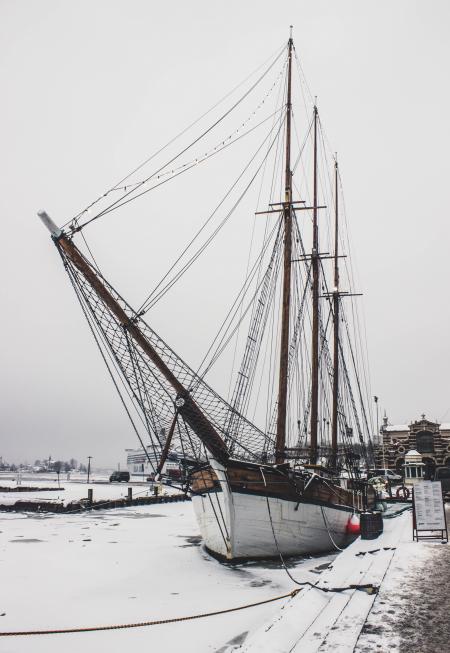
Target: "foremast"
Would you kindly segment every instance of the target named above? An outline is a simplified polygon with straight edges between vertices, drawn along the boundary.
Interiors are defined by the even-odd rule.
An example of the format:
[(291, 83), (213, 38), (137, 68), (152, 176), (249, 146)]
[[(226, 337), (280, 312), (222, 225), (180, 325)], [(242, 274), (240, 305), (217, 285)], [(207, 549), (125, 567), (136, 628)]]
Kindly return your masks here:
[(285, 460), (287, 409), (289, 344), (290, 330), (291, 273), (292, 257), (292, 183), (291, 160), (291, 126), (292, 104), (291, 88), (292, 72), (292, 58), (293, 40), (291, 27), (291, 33), (288, 44), (287, 100), (286, 105), (286, 137), (285, 160), (285, 194), (283, 206), (284, 233), (283, 278), (281, 329), (279, 378), (276, 443), (275, 460), (276, 464), (282, 464)]

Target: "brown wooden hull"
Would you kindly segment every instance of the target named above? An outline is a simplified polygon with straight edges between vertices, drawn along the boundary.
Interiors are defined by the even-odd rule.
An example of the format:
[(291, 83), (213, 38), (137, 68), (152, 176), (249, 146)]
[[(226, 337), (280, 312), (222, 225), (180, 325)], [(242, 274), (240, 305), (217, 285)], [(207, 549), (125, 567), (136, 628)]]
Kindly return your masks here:
[[(317, 476), (308, 484), (309, 479), (299, 474), (291, 474), (284, 470), (268, 466), (260, 466), (238, 462), (230, 461), (226, 468), (226, 476), (231, 492), (252, 493), (295, 502), (302, 501), (312, 501), (355, 509), (359, 511), (364, 509), (362, 494), (337, 485), (329, 479)], [(222, 490), (222, 485), (214, 469), (208, 466), (193, 473), (191, 487), (193, 493), (202, 493)], [(375, 497), (374, 492), (370, 490), (369, 503), (373, 504)]]

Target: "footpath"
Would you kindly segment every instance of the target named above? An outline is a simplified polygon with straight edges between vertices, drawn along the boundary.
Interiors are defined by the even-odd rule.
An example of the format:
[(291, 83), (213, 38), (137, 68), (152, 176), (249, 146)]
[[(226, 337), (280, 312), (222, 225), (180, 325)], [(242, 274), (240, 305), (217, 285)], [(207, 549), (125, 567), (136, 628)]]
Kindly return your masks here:
[[(424, 542), (412, 542), (411, 534), (407, 530), (398, 547), (380, 591), (364, 625), (354, 653), (368, 653), (374, 651), (388, 651), (394, 653), (443, 653), (450, 650), (450, 544), (442, 545), (439, 540)], [(450, 505), (446, 504), (447, 524), (450, 518)]]
[[(448, 584), (450, 568), (450, 545), (441, 545), (440, 540), (412, 542), (412, 513), (410, 509), (389, 518), (397, 508), (392, 507), (384, 520), (384, 533), (374, 540), (357, 540), (338, 555), (330, 567), (324, 571), (316, 586), (304, 586), (298, 594), (287, 602), (272, 621), (259, 629), (242, 646), (229, 648), (228, 652), (251, 653), (366, 653), (375, 651), (435, 653), (448, 650), (450, 638), (450, 593)], [(341, 591), (325, 591), (350, 587)]]

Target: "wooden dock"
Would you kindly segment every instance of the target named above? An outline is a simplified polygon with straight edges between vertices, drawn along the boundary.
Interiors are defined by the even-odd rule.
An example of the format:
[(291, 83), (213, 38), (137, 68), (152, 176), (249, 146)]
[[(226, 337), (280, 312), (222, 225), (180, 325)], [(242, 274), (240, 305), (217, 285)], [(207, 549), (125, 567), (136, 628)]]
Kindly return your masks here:
[[(377, 591), (389, 568), (397, 546), (407, 530), (409, 535), (412, 512), (408, 511), (384, 522), (385, 526), (384, 533), (374, 540), (363, 540), (359, 538), (346, 549), (339, 554), (314, 587), (306, 586), (284, 606), (273, 620), (258, 630), (254, 634), (239, 651), (243, 653), (325, 653), (353, 653), (362, 629), (375, 600)], [(350, 586), (374, 585), (375, 591), (352, 588), (341, 591), (322, 591)]]

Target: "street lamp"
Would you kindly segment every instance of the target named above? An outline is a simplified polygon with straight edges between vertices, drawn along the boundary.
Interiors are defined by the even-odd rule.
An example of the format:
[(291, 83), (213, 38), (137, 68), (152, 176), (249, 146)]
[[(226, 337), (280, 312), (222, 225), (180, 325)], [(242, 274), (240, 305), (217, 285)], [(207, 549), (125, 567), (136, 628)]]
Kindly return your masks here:
[[(379, 443), (380, 434), (379, 423), (379, 412), (378, 397), (374, 395), (374, 400), (376, 407), (376, 413), (377, 433), (377, 437)], [(381, 436), (382, 454), (382, 461), (383, 469), (386, 469), (385, 456), (384, 438), (382, 434)]]
[(90, 477), (91, 460), (92, 456), (88, 456), (88, 462), (87, 479), (87, 483), (89, 483)]

